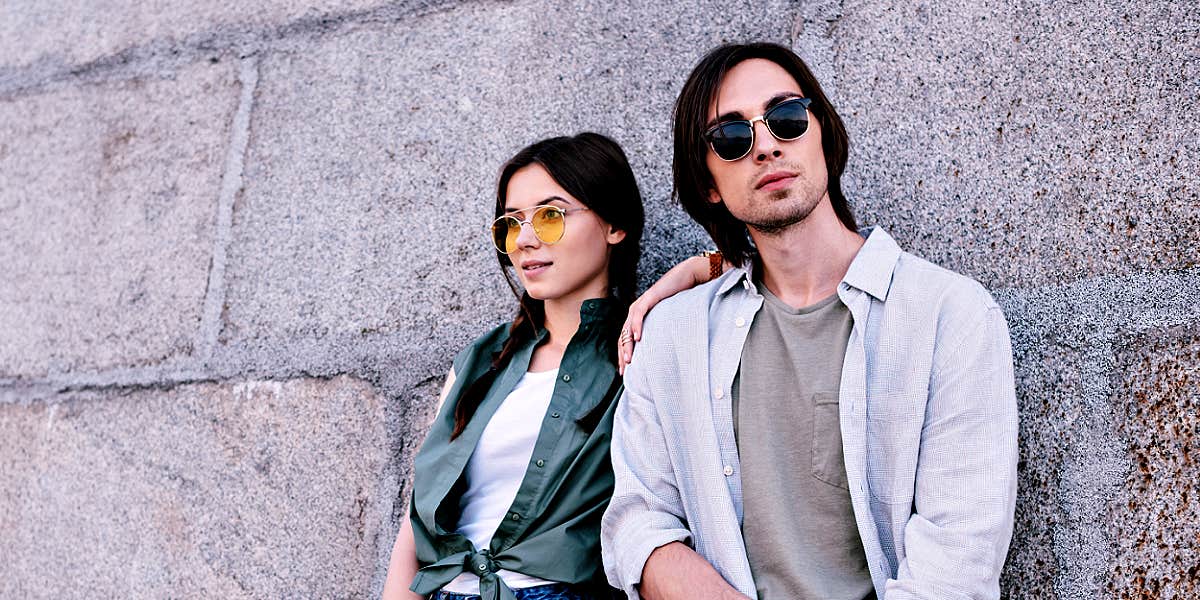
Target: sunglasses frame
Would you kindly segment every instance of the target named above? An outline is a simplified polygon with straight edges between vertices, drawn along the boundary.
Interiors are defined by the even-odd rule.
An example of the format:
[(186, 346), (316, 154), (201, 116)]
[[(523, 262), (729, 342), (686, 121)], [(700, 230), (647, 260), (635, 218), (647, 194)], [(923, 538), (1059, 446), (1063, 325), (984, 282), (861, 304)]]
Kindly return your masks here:
[[(772, 130), (770, 123), (767, 119), (767, 115), (781, 107), (794, 103), (801, 104), (806, 112), (806, 122), (808, 121), (807, 116), (812, 102), (812, 98), (795, 97), (776, 104), (757, 116), (750, 119), (741, 119), (725, 121), (716, 124), (706, 130), (703, 136), (714, 155), (724, 162), (735, 162), (750, 154), (754, 147), (756, 138), (756, 122), (762, 122), (770, 134), (779, 141), (793, 141), (801, 138), (810, 129), (807, 125), (801, 134), (793, 138), (781, 137)], [(714, 133), (722, 127), (738, 123), (746, 123), (750, 130), (750, 142), (745, 152), (735, 158), (727, 159), (721, 156), (716, 150), (713, 144)]]
[[(587, 207), (562, 208), (554, 205), (542, 204), (509, 213), (496, 218), (491, 223), (486, 229), (496, 250), (502, 254), (507, 255), (511, 253), (496, 245), (495, 228), (498, 223), (507, 219), (512, 219), (518, 222), (518, 229), (522, 228), (527, 224), (532, 228), (535, 235), (540, 242), (551, 246), (561, 240), (566, 230), (566, 215), (578, 212), (591, 210)], [(540, 211), (547, 209), (562, 213), (564, 222), (562, 234), (552, 242), (543, 238), (537, 227), (533, 224), (533, 220)], [(533, 210), (527, 221), (515, 215)]]

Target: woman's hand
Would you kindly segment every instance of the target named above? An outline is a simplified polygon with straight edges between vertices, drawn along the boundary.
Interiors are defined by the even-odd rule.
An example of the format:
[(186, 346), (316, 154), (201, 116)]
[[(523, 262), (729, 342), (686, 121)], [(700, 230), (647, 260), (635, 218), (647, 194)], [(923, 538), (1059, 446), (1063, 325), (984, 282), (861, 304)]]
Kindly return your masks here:
[(680, 292), (710, 280), (710, 267), (709, 258), (702, 256), (696, 256), (684, 260), (669, 270), (641, 296), (631, 304), (628, 315), (621, 330), (618, 353), (618, 370), (623, 376), (625, 368), (631, 360), (635, 344), (641, 340), (642, 326), (645, 315), (659, 302)]

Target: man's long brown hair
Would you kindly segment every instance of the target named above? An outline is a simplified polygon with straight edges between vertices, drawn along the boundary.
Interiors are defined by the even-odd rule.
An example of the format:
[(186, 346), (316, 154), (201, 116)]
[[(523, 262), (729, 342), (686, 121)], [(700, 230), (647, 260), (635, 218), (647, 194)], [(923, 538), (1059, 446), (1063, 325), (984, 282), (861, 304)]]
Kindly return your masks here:
[(809, 109), (820, 125), (823, 152), (828, 172), (827, 188), (833, 208), (840, 221), (851, 231), (857, 231), (857, 226), (850, 206), (842, 191), (840, 178), (847, 162), (849, 142), (843, 122), (806, 64), (788, 48), (772, 43), (725, 44), (711, 51), (699, 62), (686, 81), (674, 108), (674, 151), (673, 170), (675, 195), (688, 214), (706, 229), (723, 255), (733, 264), (743, 264), (752, 256), (752, 248), (745, 225), (731, 214), (723, 203), (709, 202), (709, 192), (716, 186), (705, 162), (709, 148), (703, 137), (709, 108), (715, 98), (728, 71), (745, 60), (759, 58), (776, 63), (795, 79), (805, 97), (811, 100)]

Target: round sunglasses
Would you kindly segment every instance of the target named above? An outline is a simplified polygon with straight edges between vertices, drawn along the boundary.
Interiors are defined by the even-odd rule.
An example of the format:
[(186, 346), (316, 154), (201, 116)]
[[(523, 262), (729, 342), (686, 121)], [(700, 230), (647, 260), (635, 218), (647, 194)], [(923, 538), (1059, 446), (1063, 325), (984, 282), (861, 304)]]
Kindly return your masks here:
[(565, 215), (576, 212), (590, 210), (585, 207), (566, 209), (551, 205), (541, 205), (518, 211), (533, 210), (528, 222), (510, 214), (502, 216), (493, 221), (489, 228), (493, 242), (498, 251), (504, 254), (509, 254), (517, 250), (517, 239), (524, 224), (529, 224), (540, 241), (546, 244), (554, 244), (561, 239), (565, 231)]
[(754, 146), (755, 122), (762, 121), (772, 136), (781, 141), (790, 141), (800, 138), (808, 129), (808, 108), (812, 101), (808, 98), (793, 98), (780, 103), (766, 111), (761, 115), (748, 120), (735, 120), (718, 123), (705, 132), (703, 136), (719, 159), (729, 162), (738, 160), (749, 154)]

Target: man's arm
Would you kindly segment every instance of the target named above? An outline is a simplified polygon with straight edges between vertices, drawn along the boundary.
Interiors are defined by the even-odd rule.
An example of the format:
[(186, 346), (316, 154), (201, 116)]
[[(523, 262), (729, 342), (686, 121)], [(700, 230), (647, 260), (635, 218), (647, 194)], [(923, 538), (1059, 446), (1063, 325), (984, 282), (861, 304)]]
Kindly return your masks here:
[(664, 434), (654, 403), (646, 396), (649, 390), (644, 369), (647, 345), (641, 345), (635, 353), (634, 361), (627, 367), (624, 381), (625, 389), (615, 413), (612, 444), (612, 457), (615, 479), (614, 495), (603, 518), (601, 535), (604, 566), (610, 583), (621, 589), (633, 600), (643, 597), (652, 600), (741, 597), (715, 570), (708, 562), (685, 544), (692, 536), (684, 520), (684, 511)]
[(999, 578), (1012, 534), (1016, 491), (1017, 415), (1010, 336), (1001, 310), (993, 305), (969, 327), (959, 329), (957, 338), (936, 353), (917, 466), (913, 514), (905, 527), (905, 558), (899, 566), (897, 577), (886, 584), (885, 593), (888, 600), (927, 599), (999, 599)]
[(639, 589), (642, 597), (648, 600), (684, 600), (698, 598), (717, 600), (748, 600), (744, 596), (727, 583), (707, 561), (687, 545), (679, 542), (671, 542), (654, 550), (646, 561)]

